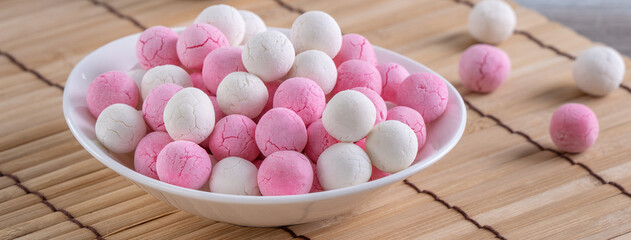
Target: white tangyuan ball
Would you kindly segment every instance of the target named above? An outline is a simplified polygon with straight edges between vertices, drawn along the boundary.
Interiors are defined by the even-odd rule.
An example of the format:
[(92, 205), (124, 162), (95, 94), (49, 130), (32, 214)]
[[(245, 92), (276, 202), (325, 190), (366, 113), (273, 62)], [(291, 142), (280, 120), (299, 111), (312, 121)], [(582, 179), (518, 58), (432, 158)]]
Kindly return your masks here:
[(415, 133), (408, 125), (396, 120), (389, 120), (377, 124), (366, 137), (365, 148), (367, 153), (371, 160), (373, 165), (380, 170), (390, 173), (394, 173), (404, 169), (411, 165), (415, 158), (418, 150), (418, 141)]
[(513, 34), (516, 24), (516, 16), (512, 8), (506, 3), (500, 0), (485, 0), (475, 4), (475, 5), (469, 14), (468, 21), (468, 29), (473, 38), (481, 42), (492, 44), (498, 44), (505, 40)]
[(625, 73), (625, 65), (623, 59), (617, 51), (609, 47), (603, 46), (595, 46), (584, 51), (578, 56), (573, 64), (573, 75), (574, 81), (580, 90), (588, 94), (596, 96), (603, 96), (608, 94), (617, 88), (618, 88), (622, 81)]
[(289, 39), (282, 33), (270, 30), (253, 35), (245, 44), (242, 53), (242, 60), (245, 67), (248, 72), (257, 75), (263, 82), (270, 82), (284, 77), (289, 71), (293, 64), (295, 57), (295, 51)]
[(318, 50), (322, 51), (332, 58), (336, 56), (340, 50), (342, 45), (342, 35), (340, 27), (333, 17), (326, 13), (321, 11), (309, 11), (299, 16), (294, 22), (291, 29), (291, 33), (290, 37), (297, 53), (300, 53), (307, 50)]
[(189, 87), (193, 87), (193, 84), (189, 74), (185, 70), (180, 67), (173, 65), (161, 65), (150, 69), (143, 75), (141, 85), (141, 89), (142, 97), (144, 100), (152, 89), (158, 86), (166, 83), (170, 83), (178, 85), (184, 88)]
[(222, 80), (217, 89), (217, 102), (222, 112), (227, 115), (236, 114), (240, 114), (250, 118), (255, 118), (260, 114), (267, 103), (269, 96), (266, 85), (256, 76), (252, 74), (244, 72), (234, 72), (229, 74)]
[(194, 22), (197, 23), (207, 23), (217, 28), (224, 34), (231, 46), (238, 46), (242, 42), (246, 29), (245, 21), (237, 9), (231, 6), (223, 4), (219, 4), (217, 5), (209, 6), (198, 15)]
[(301, 53), (296, 56), (292, 67), (288, 74), (288, 78), (297, 77), (302, 77), (310, 79), (317, 83), (322, 89), (325, 94), (329, 94), (335, 86), (337, 79), (337, 69), (335, 64), (331, 57), (330, 57), (323, 52), (318, 50), (309, 50)]
[(358, 146), (352, 143), (337, 143), (326, 149), (319, 157), (316, 165), (319, 182), (325, 190), (331, 190), (355, 185), (366, 182), (369, 180), (372, 173), (372, 168), (371, 161), (366, 153)]
[(119, 103), (111, 105), (104, 109), (98, 117), (95, 126), (95, 131), (97, 139), (109, 150), (116, 153), (126, 153), (131, 152), (136, 149), (136, 147), (140, 141), (146, 134), (146, 126), (141, 112), (128, 105)]
[(241, 43), (241, 45), (245, 44), (249, 39), (249, 38), (258, 33), (266, 31), (266, 26), (263, 20), (256, 14), (250, 11), (244, 10), (239, 10), (239, 12), (243, 18), (245, 23), (245, 34)]
[(357, 91), (351, 90), (346, 90), (338, 93), (328, 102), (322, 115), (322, 120), (325, 130), (332, 136), (338, 140), (344, 142), (353, 142), (358, 141), (365, 137), (372, 129), (376, 120), (376, 110), (371, 100), (363, 94)]
[(201, 90), (193, 87), (189, 87), (181, 90), (174, 94), (165, 106), (163, 115), (164, 121), (164, 125), (168, 134), (175, 140), (186, 140), (199, 144), (209, 136), (213, 129), (215, 124), (215, 112), (210, 98)]
[(258, 170), (255, 165), (251, 162), (242, 158), (236, 157), (226, 157), (212, 166), (212, 173), (210, 177), (209, 184), (210, 191), (212, 192), (237, 195), (254, 195), (258, 196), (261, 195), (259, 188), (258, 189), (257, 176)]

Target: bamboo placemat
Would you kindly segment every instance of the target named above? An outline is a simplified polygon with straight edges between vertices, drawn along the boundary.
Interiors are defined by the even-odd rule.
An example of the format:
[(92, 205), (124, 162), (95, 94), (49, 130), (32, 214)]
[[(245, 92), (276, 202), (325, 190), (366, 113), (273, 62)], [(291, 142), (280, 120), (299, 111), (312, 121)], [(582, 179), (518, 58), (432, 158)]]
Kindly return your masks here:
[[(490, 94), (482, 95), (469, 92), (458, 82), (457, 65), (460, 53), (475, 41), (466, 33), (466, 18), (474, 2), (454, 0), (331, 0), (319, 1), (297, 0), (180, 1), (102, 0), (70, 1), (66, 0), (34, 1), (13, 0), (0, 3), (0, 152), (0, 239), (79, 239), (88, 238), (123, 239), (189, 238), (328, 239), (366, 238), (465, 239), (577, 239), (631, 238), (631, 194), (625, 190), (631, 188), (631, 161), (627, 160), (630, 153), (631, 125), (631, 81), (628, 73), (622, 86), (607, 97), (595, 98), (583, 94), (572, 84), (571, 67), (574, 56), (594, 44), (561, 25), (550, 22), (538, 14), (513, 4), (518, 17), (518, 31), (499, 47), (510, 54), (513, 66), (510, 78), (502, 87)], [(467, 101), (469, 117), (465, 135), (455, 149), (433, 166), (392, 187), (347, 215), (318, 222), (278, 228), (247, 228), (204, 219), (177, 210), (153, 198), (91, 157), (77, 142), (66, 127), (61, 108), (63, 85), (71, 69), (84, 56), (105, 43), (154, 25), (183, 26), (190, 23), (205, 6), (222, 2), (258, 13), (269, 26), (288, 27), (301, 11), (322, 10), (331, 14), (340, 24), (343, 31), (363, 34), (374, 44), (394, 50), (427, 65), (451, 81)], [(599, 118), (601, 130), (599, 138), (592, 148), (581, 154), (566, 154), (556, 150), (547, 133), (549, 118), (557, 106), (570, 101), (583, 103), (591, 107)]]

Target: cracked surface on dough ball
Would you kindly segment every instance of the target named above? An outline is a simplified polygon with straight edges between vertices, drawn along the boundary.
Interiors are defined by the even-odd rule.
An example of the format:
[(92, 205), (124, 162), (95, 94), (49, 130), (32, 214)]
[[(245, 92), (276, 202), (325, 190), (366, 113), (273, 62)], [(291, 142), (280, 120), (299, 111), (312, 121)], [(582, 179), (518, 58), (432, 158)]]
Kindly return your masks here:
[(238, 46), (242, 41), (245, 35), (246, 29), (245, 21), (237, 9), (231, 6), (223, 4), (217, 4), (206, 8), (198, 15), (194, 22), (197, 23), (203, 23), (211, 25), (215, 27), (221, 31), (231, 46)]
[(242, 115), (233, 114), (225, 117), (218, 121), (214, 129), (209, 138), (208, 146), (210, 150), (218, 160), (233, 156), (242, 158), (252, 162), (260, 153), (255, 141), (255, 135), (256, 125), (252, 119)]
[(151, 132), (141, 139), (141, 140), (136, 148), (134, 155), (134, 169), (138, 172), (146, 176), (155, 179), (159, 179), (156, 171), (156, 163), (157, 157), (161, 150), (169, 143), (173, 141), (169, 135), (165, 132)]
[(204, 23), (194, 23), (186, 28), (181, 34), (177, 42), (177, 53), (182, 65), (189, 69), (198, 71), (202, 70), (203, 61), (208, 54), (217, 48), (229, 46), (229, 42), (221, 31), (214, 26)]
[(164, 110), (167, 103), (175, 93), (183, 89), (181, 86), (167, 83), (159, 86), (153, 89), (149, 94), (143, 103), (142, 110), (143, 116), (148, 126), (154, 131), (161, 131), (166, 132), (166, 129), (164, 125), (163, 114), (164, 116)]
[(203, 82), (210, 93), (216, 96), (218, 86), (227, 75), (234, 72), (244, 72), (246, 71), (241, 58), (242, 50), (238, 47), (223, 47), (214, 50), (205, 57), (202, 69)]
[(313, 81), (309, 79), (300, 77), (288, 79), (281, 83), (274, 96), (273, 103), (273, 107), (282, 107), (287, 108), (297, 113), (304, 122), (305, 126), (309, 126), (314, 121), (320, 118), (325, 107), (326, 103), (325, 95), (320, 87)]
[(180, 67), (173, 65), (161, 65), (153, 68), (147, 71), (144, 75), (142, 79), (141, 86), (141, 91), (143, 99), (145, 99), (151, 90), (156, 87), (163, 84), (169, 83), (178, 85), (184, 88), (189, 87), (193, 87), (193, 84), (189, 74), (185, 70)]
[(349, 60), (360, 60), (365, 61), (369, 63), (374, 66), (378, 64), (377, 58), (373, 48), (369, 41), (361, 35), (352, 33), (343, 35), (343, 39), (340, 51), (338, 53), (333, 59), (336, 65), (339, 66), (343, 63)]
[(134, 81), (130, 76), (123, 72), (117, 71), (108, 71), (96, 77), (92, 83), (88, 87), (86, 94), (86, 101), (89, 110), (94, 117), (98, 117), (105, 108), (113, 104), (118, 103), (126, 104), (133, 107), (137, 106), (139, 99), (139, 91)]
[(234, 72), (227, 75), (217, 88), (217, 100), (221, 110), (227, 115), (234, 114), (239, 114), (244, 115), (250, 118), (254, 118), (259, 115), (266, 104), (268, 100), (268, 96), (267, 88), (263, 82), (256, 76), (252, 74), (244, 72)]
[(331, 94), (336, 94), (341, 91), (351, 89), (357, 87), (365, 87), (370, 89), (381, 95), (382, 90), (382, 82), (380, 73), (374, 66), (364, 61), (356, 60), (350, 60), (341, 64), (338, 68), (337, 82)]
[(206, 139), (212, 131), (215, 124), (215, 119), (213, 106), (208, 96), (200, 90), (196, 88), (189, 87), (181, 90), (174, 94), (165, 106), (163, 116), (165, 129), (174, 140), (185, 140), (193, 142), (197, 144)]
[(104, 109), (97, 119), (95, 126), (95, 131), (97, 139), (109, 150), (116, 153), (127, 153), (133, 151), (146, 133), (146, 126), (141, 113), (129, 105), (117, 103), (110, 106)]
[(193, 189), (200, 189), (208, 180), (212, 169), (210, 157), (205, 150), (195, 143), (189, 141), (177, 140), (166, 145), (159, 153), (156, 162), (156, 170), (160, 181), (182, 187)]
[(382, 91), (381, 95), (384, 101), (395, 102), (397, 97), (400, 85), (405, 79), (406, 77), (410, 75), (408, 71), (402, 66), (396, 63), (383, 63), (376, 66), (376, 67), (380, 74), (382, 82)]
[(268, 156), (273, 153), (278, 151), (287, 150), (302, 152), (307, 143), (307, 131), (303, 121), (295, 112), (286, 108), (273, 108), (261, 117), (255, 131), (255, 138), (257, 145), (264, 156)]
[(584, 105), (575, 103), (569, 103), (561, 106), (553, 113), (549, 130), (551, 138), (557, 147), (562, 151), (576, 153), (585, 151), (594, 144), (598, 136), (599, 130), (598, 120), (594, 112), (588, 107)]
[(140, 64), (145, 70), (147, 70), (157, 66), (168, 64), (175, 65), (180, 65), (180, 61), (178, 57), (176, 47), (179, 36), (176, 32), (169, 28), (162, 26), (154, 26), (147, 29), (140, 34), (136, 47), (136, 54)]
[(313, 183), (313, 170), (310, 161), (301, 153), (293, 151), (277, 151), (268, 156), (262, 163), (258, 171), (257, 180), (262, 195), (267, 196), (290, 195), (305, 194), (311, 190)]
[(248, 72), (256, 75), (265, 82), (275, 81), (283, 77), (288, 73), (294, 62), (295, 56), (295, 51), (293, 46), (289, 39), (282, 33), (268, 30), (257, 34), (251, 37), (249, 41), (245, 43), (242, 53), (242, 57), (243, 63)]
[(468, 48), (461, 56), (459, 63), (459, 76), (464, 86), (470, 90), (481, 93), (487, 93), (495, 90), (506, 80), (510, 72), (511, 66), (510, 60), (507, 54), (499, 48), (484, 44), (477, 44)]
[(442, 115), (446, 108), (448, 100), (448, 90), (446, 85), (440, 77), (430, 73), (416, 73), (407, 77), (401, 85), (399, 94), (397, 98), (397, 103), (400, 105), (409, 107), (419, 112), (422, 116), (426, 123), (430, 123)]

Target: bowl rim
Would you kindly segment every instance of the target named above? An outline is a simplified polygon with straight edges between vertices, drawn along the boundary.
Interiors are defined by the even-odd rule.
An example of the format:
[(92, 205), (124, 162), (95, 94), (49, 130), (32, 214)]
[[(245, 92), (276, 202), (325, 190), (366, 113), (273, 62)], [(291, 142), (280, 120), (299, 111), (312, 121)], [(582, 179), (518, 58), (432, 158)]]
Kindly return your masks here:
[[(90, 139), (81, 133), (75, 121), (71, 116), (70, 91), (64, 91), (63, 98), (63, 107), (64, 117), (70, 130), (79, 143), (95, 158), (110, 169), (138, 185), (144, 185), (159, 191), (175, 195), (206, 201), (239, 204), (255, 205), (300, 203), (330, 199), (351, 195), (373, 189), (378, 189), (404, 179), (435, 163), (452, 150), (462, 137), (466, 125), (467, 113), (463, 98), (453, 85), (442, 76), (426, 66), (396, 52), (374, 45), (375, 50), (383, 51), (411, 64), (420, 65), (431, 73), (440, 77), (451, 91), (457, 93), (456, 103), (461, 110), (462, 119), (459, 123), (456, 135), (447, 142), (439, 151), (401, 171), (379, 179), (356, 185), (343, 188), (299, 195), (269, 196), (250, 196), (223, 194), (185, 188), (163, 182), (143, 175), (127, 167), (95, 148), (91, 147)], [(133, 38), (141, 33), (136, 33), (112, 41), (91, 52), (75, 65), (66, 82), (66, 90), (73, 83), (72, 79), (80, 79), (81, 74), (79, 71), (86, 61), (102, 49), (107, 47), (115, 42), (128, 38)], [(290, 29), (269, 27), (267, 29), (286, 33)], [(172, 28), (176, 31), (182, 31), (184, 27)]]

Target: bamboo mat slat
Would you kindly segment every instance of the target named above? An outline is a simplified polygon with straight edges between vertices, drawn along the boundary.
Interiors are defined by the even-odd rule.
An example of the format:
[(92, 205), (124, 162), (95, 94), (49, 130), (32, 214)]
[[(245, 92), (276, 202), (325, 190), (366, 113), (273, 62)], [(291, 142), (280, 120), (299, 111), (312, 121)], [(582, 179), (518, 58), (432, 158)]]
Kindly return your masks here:
[[(513, 67), (510, 77), (502, 87), (490, 94), (480, 95), (466, 90), (459, 82), (457, 66), (461, 52), (475, 42), (467, 33), (466, 22), (470, 5), (479, 1), (445, 0), (359, 0), (339, 1), (275, 0), (199, 1), (81, 0), (24, 1), (12, 0), (0, 3), (0, 100), (0, 198), (0, 239), (164, 239), (168, 238), (189, 239), (209, 238), (286, 239), (290, 238), (319, 239), (413, 238), (418, 239), (488, 239), (493, 237), (511, 239), (628, 239), (631, 225), (628, 220), (631, 212), (631, 169), (628, 142), (631, 137), (631, 92), (621, 87), (605, 98), (596, 98), (584, 95), (573, 85), (571, 72), (573, 57), (595, 44), (560, 24), (551, 22), (541, 15), (513, 3), (518, 18), (517, 33), (498, 46), (510, 55)], [(363, 34), (374, 44), (394, 50), (432, 68), (454, 84), (469, 104), (467, 128), (459, 145), (441, 161), (401, 183), (397, 183), (350, 213), (322, 221), (281, 228), (247, 228), (200, 218), (178, 210), (150, 196), (94, 159), (74, 140), (65, 123), (61, 109), (62, 87), (69, 72), (80, 59), (103, 44), (153, 25), (187, 26), (206, 5), (224, 3), (259, 14), (269, 26), (289, 27), (301, 11), (323, 10), (335, 17), (344, 32)], [(590, 106), (597, 114), (601, 127), (598, 142), (588, 151), (581, 154), (565, 154), (557, 151), (548, 136), (548, 122), (553, 111), (564, 102), (578, 102)], [(631, 86), (631, 74), (626, 74), (623, 84)], [(625, 57), (629, 73), (631, 61)]]

